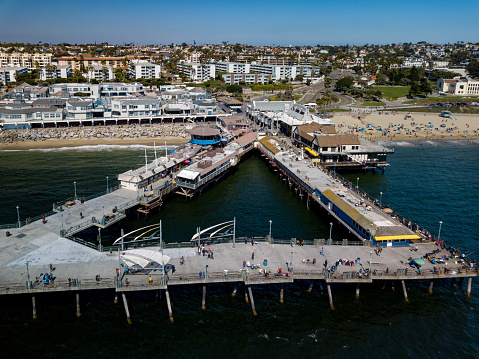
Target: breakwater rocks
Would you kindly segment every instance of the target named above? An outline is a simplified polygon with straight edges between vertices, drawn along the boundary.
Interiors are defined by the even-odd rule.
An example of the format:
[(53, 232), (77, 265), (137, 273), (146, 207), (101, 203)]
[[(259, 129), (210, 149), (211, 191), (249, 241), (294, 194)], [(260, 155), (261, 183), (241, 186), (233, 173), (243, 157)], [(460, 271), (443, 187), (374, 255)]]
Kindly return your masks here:
[(50, 139), (76, 140), (83, 139), (121, 139), (169, 137), (180, 137), (185, 138), (189, 136), (188, 129), (182, 124), (168, 124), (170, 125), (130, 126), (85, 127), (59, 128), (25, 129), (9, 130), (0, 131), (0, 143), (4, 144), (27, 141), (42, 141)]

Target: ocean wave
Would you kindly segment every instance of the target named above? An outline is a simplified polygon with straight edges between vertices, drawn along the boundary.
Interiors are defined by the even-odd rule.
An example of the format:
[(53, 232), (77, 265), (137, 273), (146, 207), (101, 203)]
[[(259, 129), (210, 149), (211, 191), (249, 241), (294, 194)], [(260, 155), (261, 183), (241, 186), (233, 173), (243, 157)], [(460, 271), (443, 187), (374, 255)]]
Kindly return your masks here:
[[(34, 151), (44, 152), (67, 151), (107, 151), (123, 149), (142, 150), (146, 149), (151, 150), (155, 149), (161, 150), (165, 150), (165, 145), (159, 145), (155, 146), (136, 144), (130, 145), (87, 145), (79, 146), (52, 148), (40, 149), (36, 149), (4, 150), (4, 152)], [(169, 149), (173, 149), (179, 147), (176, 145), (167, 145), (166, 147)]]

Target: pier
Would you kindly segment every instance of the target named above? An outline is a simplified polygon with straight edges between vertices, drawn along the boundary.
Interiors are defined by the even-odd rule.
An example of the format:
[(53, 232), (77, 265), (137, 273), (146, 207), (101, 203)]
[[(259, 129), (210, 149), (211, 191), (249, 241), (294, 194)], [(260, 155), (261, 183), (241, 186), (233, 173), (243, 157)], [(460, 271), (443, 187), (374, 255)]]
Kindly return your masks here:
[[(254, 287), (260, 285), (281, 285), (277, 300), (288, 303), (287, 284), (304, 281), (314, 291), (313, 282), (327, 289), (330, 307), (334, 309), (334, 289), (331, 285), (354, 284), (352, 295), (360, 296), (359, 288), (379, 282), (392, 282), (402, 286), (405, 301), (409, 300), (406, 287), (413, 280), (426, 282), (431, 292), (435, 281), (469, 278), (465, 295), (470, 296), (472, 279), (479, 274), (475, 262), (454, 248), (432, 240), (425, 229), (414, 228), (393, 213), (385, 212), (383, 206), (331, 171), (321, 169), (310, 160), (303, 158), (278, 138), (264, 137), (253, 141), (237, 142), (231, 147), (238, 152), (215, 153), (212, 157), (193, 146), (178, 150), (177, 155), (145, 165), (142, 170), (132, 170), (120, 175), (120, 187), (111, 189), (93, 198), (76, 198), (54, 206), (44, 224), (41, 217), (3, 228), (0, 237), (0, 295), (29, 294), (32, 298), (34, 316), (41, 316), (36, 307), (39, 293), (71, 291), (76, 304), (76, 315), (81, 316), (80, 303), (81, 292), (87, 290), (112, 290), (122, 295), (127, 320), (135, 320), (130, 315), (127, 298), (129, 292), (149, 290), (165, 290), (171, 322), (174, 314), (168, 287), (199, 284), (202, 288), (202, 296), (198, 296), (198, 305), (207, 310), (207, 286), (223, 283), (231, 283), (235, 295), (238, 286), (244, 286), (246, 298), (255, 314)], [(167, 268), (151, 256), (136, 253), (142, 270), (125, 272), (127, 261), (121, 258), (129, 255), (132, 245), (105, 247), (101, 242), (101, 231), (125, 218), (135, 210), (146, 214), (164, 200), (165, 196), (174, 194), (183, 183), (176, 176), (185, 169), (193, 172), (201, 161), (212, 159), (214, 165), (224, 159), (234, 165), (247, 150), (260, 154), (282, 181), (304, 200), (306, 206), (314, 205), (327, 213), (331, 221), (342, 226), (350, 234), (343, 241), (333, 241), (330, 237), (302, 240), (259, 235), (252, 238), (226, 239), (220, 242), (202, 239), (201, 244), (214, 253), (214, 259), (198, 252), (196, 241), (172, 243), (151, 243), (143, 248), (169, 257)], [(98, 241), (87, 241), (76, 238), (75, 234), (91, 227), (98, 227)], [(201, 168), (209, 181), (218, 178), (223, 173), (210, 167)], [(425, 261), (419, 269), (410, 266), (411, 260), (424, 257)], [(40, 278), (46, 273), (51, 273), (55, 280), (43, 283)], [(377, 245), (383, 249), (376, 253)]]

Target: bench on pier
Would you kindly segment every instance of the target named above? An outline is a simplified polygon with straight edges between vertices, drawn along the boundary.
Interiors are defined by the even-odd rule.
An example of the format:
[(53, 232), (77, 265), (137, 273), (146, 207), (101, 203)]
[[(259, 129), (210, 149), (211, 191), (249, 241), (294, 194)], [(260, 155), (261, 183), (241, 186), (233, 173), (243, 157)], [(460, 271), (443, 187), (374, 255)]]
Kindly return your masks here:
[(380, 261), (371, 261), (371, 265), (380, 265), (383, 263)]

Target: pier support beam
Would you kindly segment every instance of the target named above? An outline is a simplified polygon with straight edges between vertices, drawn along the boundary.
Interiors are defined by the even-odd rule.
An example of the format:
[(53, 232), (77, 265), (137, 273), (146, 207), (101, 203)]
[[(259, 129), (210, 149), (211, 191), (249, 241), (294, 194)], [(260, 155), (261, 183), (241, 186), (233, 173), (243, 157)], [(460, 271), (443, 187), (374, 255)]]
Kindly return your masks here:
[(248, 290), (251, 303), (252, 311), (253, 311), (253, 315), (256, 316), (257, 314), (256, 310), (255, 309), (254, 299), (253, 297), (252, 290), (250, 286), (248, 286)]
[(165, 293), (167, 304), (169, 315), (170, 322), (174, 322), (173, 316), (171, 303), (168, 289), (167, 287), (165, 290)]
[(202, 310), (206, 310), (206, 285), (203, 285), (202, 303), (201, 308)]
[(79, 292), (77, 292), (76, 295), (76, 316), (79, 317), (81, 316), (80, 305), (80, 299)]
[(470, 297), (471, 293), (472, 285), (472, 277), (469, 277), (468, 280), (467, 288), (467, 292), (466, 293), (467, 297)]
[(114, 302), (114, 304), (117, 304), (118, 302), (118, 293), (115, 293)]
[[(391, 281), (391, 288), (394, 293), (395, 290), (394, 283), (395, 282)], [(403, 282), (404, 284), (404, 281)]]
[(284, 294), (284, 290), (283, 285), (281, 285), (280, 294), (280, 304), (283, 304), (284, 300), (283, 298)]
[(429, 294), (432, 294), (433, 292), (433, 281), (431, 280), (429, 288)]
[(247, 289), (245, 286), (245, 303), (248, 304), (249, 304), (249, 301)]
[(311, 293), (313, 288), (314, 281), (312, 281), (307, 291), (309, 292), (307, 293)]
[(126, 315), (128, 324), (130, 324), (132, 323), (129, 310), (127, 301), (126, 296), (124, 292), (122, 292), (122, 297), (124, 305)]
[(324, 289), (322, 283), (321, 282), (319, 283), (320, 287), (320, 292), (322, 296), (324, 292)]
[(328, 282), (327, 287), (327, 288), (329, 299), (330, 307), (333, 311), (334, 309), (332, 294), (330, 285)]
[(237, 286), (235, 285), (232, 293), (231, 296), (234, 297), (236, 296), (237, 288)]
[(403, 290), (404, 297), (406, 302), (409, 303), (406, 287), (405, 282), (404, 280), (401, 281)]
[(359, 298), (360, 290), (360, 284), (357, 284), (356, 288), (356, 292), (355, 294), (356, 298)]
[(32, 295), (32, 305), (33, 315), (33, 319), (37, 319), (36, 302), (35, 297), (36, 296)]

